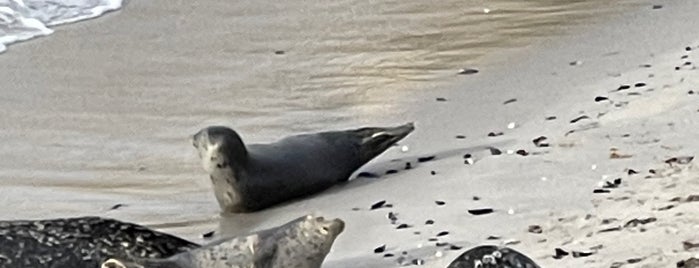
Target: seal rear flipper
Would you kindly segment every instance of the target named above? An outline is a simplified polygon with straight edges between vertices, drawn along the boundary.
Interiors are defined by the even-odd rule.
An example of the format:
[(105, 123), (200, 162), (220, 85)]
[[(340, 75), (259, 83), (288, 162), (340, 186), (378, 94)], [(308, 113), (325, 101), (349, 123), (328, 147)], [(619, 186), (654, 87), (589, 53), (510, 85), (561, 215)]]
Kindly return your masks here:
[(355, 130), (355, 135), (359, 136), (361, 140), (359, 151), (360, 151), (360, 160), (363, 165), (375, 157), (382, 153), (391, 146), (411, 133), (414, 129), (414, 124), (411, 122), (400, 126), (388, 128), (363, 128)]
[(506, 247), (500, 247), (489, 245), (480, 246), (470, 249), (459, 256), (446, 268), (474, 268), (478, 267), (483, 268), (513, 268), (517, 267), (526, 268), (541, 268), (535, 262), (525, 255), (510, 248)]

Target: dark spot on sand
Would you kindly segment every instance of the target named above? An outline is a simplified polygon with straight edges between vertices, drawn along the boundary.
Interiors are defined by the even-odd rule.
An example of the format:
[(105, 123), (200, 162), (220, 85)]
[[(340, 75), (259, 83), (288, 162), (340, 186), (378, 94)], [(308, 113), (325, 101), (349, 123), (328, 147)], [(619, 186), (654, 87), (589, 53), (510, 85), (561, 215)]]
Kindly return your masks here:
[(489, 214), (494, 212), (495, 211), (491, 208), (484, 208), (480, 209), (469, 209), (468, 212), (469, 213), (473, 215), (484, 215)]
[(684, 49), (687, 51), (691, 51), (693, 49), (689, 46), (688, 46)]
[(628, 169), (627, 172), (628, 175), (632, 175), (637, 174), (639, 173), (633, 169)]
[(626, 90), (631, 88), (631, 86), (626, 84), (622, 84), (624, 85), (620, 85), (617, 89), (617, 91), (619, 91)]
[(673, 157), (668, 159), (664, 161), (667, 164), (672, 165), (673, 163), (680, 164), (686, 164), (690, 163), (693, 159), (695, 157), (691, 156), (681, 156), (679, 157)]
[(459, 250), (463, 248), (459, 246), (458, 246), (451, 244), (453, 245), (450, 245), (449, 249), (452, 250)]
[(437, 97), (435, 100), (439, 102), (443, 102), (447, 101), (447, 99), (442, 97)]
[(110, 210), (115, 210), (125, 206), (127, 205), (123, 204), (119, 203), (120, 204), (116, 204), (111, 207)]
[(386, 205), (386, 201), (384, 200), (380, 200), (382, 201), (379, 201), (371, 205), (370, 210), (373, 210), (381, 208), (385, 206)]
[(432, 175), (436, 175), (437, 174), (436, 171), (430, 171), (431, 176)]
[(481, 198), (477, 196), (473, 196), (472, 199), (472, 200), (477, 201), (481, 200), (479, 199)]
[(636, 87), (642, 87), (646, 86), (646, 83), (642, 82), (639, 82), (633, 85)]
[(429, 219), (431, 220), (426, 220), (425, 225), (430, 225), (434, 224), (434, 220)]
[(683, 241), (683, 248), (687, 251), (688, 251), (694, 248), (699, 248), (699, 242), (694, 242), (687, 240), (688, 241)]
[(418, 158), (418, 162), (421, 162), (419, 163), (430, 161), (435, 159), (435, 157), (433, 154), (432, 156), (420, 157)]
[(467, 137), (463, 135), (456, 135), (455, 138), (458, 139), (464, 139)]
[(442, 231), (440, 232), (435, 236), (440, 237), (445, 236), (449, 234), (449, 232), (447, 231)]
[(509, 99), (502, 103), (504, 104), (504, 105), (516, 102), (518, 100), (515, 98), (511, 98), (513, 99)]
[(391, 170), (387, 170), (385, 174), (394, 174), (398, 172), (398, 171), (394, 169), (389, 169)]
[(598, 96), (596, 97), (595, 97), (594, 101), (597, 102), (605, 101), (606, 100), (610, 100), (606, 97), (602, 96)]
[(643, 225), (657, 221), (657, 218), (653, 217), (649, 217), (649, 218), (642, 219), (636, 218), (638, 219), (633, 219), (629, 221), (623, 226), (624, 228), (635, 227), (641, 225)]
[(487, 237), (486, 240), (499, 240), (502, 238), (499, 236), (495, 235), (491, 235)]
[(403, 168), (407, 170), (412, 169), (412, 164), (410, 162), (406, 162), (405, 164), (405, 168)]
[(398, 219), (395, 213), (394, 212), (390, 212), (387, 214), (387, 218), (391, 221), (391, 224), (395, 224)]
[(486, 135), (489, 137), (495, 137), (500, 136), (504, 134), (503, 132), (491, 132)]
[(412, 226), (409, 225), (404, 223), (405, 224), (401, 224), (396, 227), (396, 229), (404, 229), (412, 227)]
[(595, 189), (594, 188), (593, 193), (609, 193), (612, 191), (605, 189)]
[(363, 178), (361, 177), (368, 178), (377, 178), (381, 177), (377, 174), (369, 172), (361, 172), (356, 176), (359, 178)]
[(640, 65), (639, 66), (639, 67), (644, 68), (648, 68), (653, 67), (649, 64), (642, 64)]
[(274, 54), (278, 55), (282, 55), (285, 54), (285, 51), (281, 50), (278, 50), (274, 51)]
[(202, 238), (206, 239), (211, 238), (212, 238), (215, 233), (215, 231), (212, 231), (202, 234)]
[(585, 119), (589, 119), (590, 117), (586, 115), (582, 115), (580, 116), (575, 118), (570, 121), (571, 124), (576, 123), (581, 120)]
[(472, 155), (468, 153), (466, 154), (464, 154), (463, 157), (464, 159), (471, 158), (472, 158)]
[(537, 225), (530, 225), (528, 228), (528, 232), (533, 233), (539, 234), (543, 232), (543, 230), (541, 226)]
[(502, 151), (496, 148), (492, 147), (489, 148), (491, 155), (501, 155), (502, 153)]
[(384, 245), (382, 245), (378, 247), (373, 250), (375, 254), (381, 253), (385, 252), (386, 247), (385, 243)]
[(653, 4), (652, 9), (660, 9), (664, 6), (662, 5), (656, 4), (658, 5), (654, 5)]
[(522, 156), (525, 156), (529, 155), (529, 152), (525, 151), (527, 150), (519, 149), (521, 150), (517, 150), (515, 153)]
[(562, 249), (558, 248), (555, 248), (555, 254), (553, 256), (554, 259), (561, 259), (566, 256), (570, 254), (566, 251)]
[(434, 202), (439, 206), (442, 206), (446, 204), (446, 202), (438, 200)]
[(458, 71), (457, 74), (462, 75), (466, 75), (475, 74), (479, 72), (479, 70), (470, 68), (463, 68)]
[(411, 263), (414, 265), (422, 265), (426, 262), (424, 260), (420, 259), (413, 259)]
[(548, 116), (544, 118), (546, 119), (544, 120), (554, 120), (558, 118), (555, 116)]
[(616, 226), (614, 227), (603, 229), (598, 231), (598, 233), (602, 233), (615, 231), (619, 231), (623, 228), (620, 226)]
[(390, 253), (385, 253), (383, 257), (386, 258), (394, 257), (394, 254)]
[(594, 252), (586, 252), (576, 251), (572, 251), (572, 256), (575, 258), (586, 257), (590, 256), (594, 254)]
[(532, 140), (533, 144), (537, 147), (548, 147), (550, 146), (549, 143), (546, 142), (547, 138), (548, 137), (542, 136), (540, 136)]

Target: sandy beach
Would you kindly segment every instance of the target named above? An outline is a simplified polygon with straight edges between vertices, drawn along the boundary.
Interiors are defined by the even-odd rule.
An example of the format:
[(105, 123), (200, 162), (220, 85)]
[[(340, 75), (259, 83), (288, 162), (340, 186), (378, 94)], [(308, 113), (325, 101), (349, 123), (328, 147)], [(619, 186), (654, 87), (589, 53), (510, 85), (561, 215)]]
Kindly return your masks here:
[[(694, 141), (699, 133), (699, 77), (693, 61), (699, 48), (699, 1), (625, 1), (607, 9), (597, 0), (566, 7), (553, 3), (491, 10), (493, 15), (504, 16), (504, 24), (466, 39), (500, 46), (496, 49), (468, 49), (468, 43), (451, 42), (464, 32), (432, 33), (400, 15), (408, 6), (386, 12), (397, 16), (396, 34), (415, 29), (411, 35), (381, 36), (369, 26), (353, 28), (340, 18), (327, 27), (349, 34), (316, 43), (317, 36), (297, 36), (299, 43), (235, 27), (239, 24), (281, 27), (279, 32), (321, 32), (317, 24), (264, 18), (287, 10), (297, 17), (339, 9), (339, 5), (309, 5), (308, 10), (280, 5), (273, 8), (234, 8), (210, 0), (203, 6), (192, 1), (130, 1), (123, 10), (89, 22), (64, 26), (52, 36), (10, 46), (0, 57), (1, 104), (0, 193), (2, 219), (31, 219), (92, 215), (136, 222), (198, 242), (207, 242), (201, 235), (214, 230), (217, 238), (272, 227), (311, 212), (342, 219), (347, 223), (323, 267), (396, 267), (423, 260), (426, 267), (445, 267), (465, 249), (482, 244), (507, 245), (533, 258), (541, 267), (675, 267), (677, 262), (699, 255), (699, 174), (692, 158), (699, 147)], [(236, 128), (247, 142), (266, 142), (294, 133), (372, 125), (394, 125), (413, 120), (417, 130), (400, 143), (409, 150), (391, 149), (360, 171), (382, 174), (379, 178), (360, 178), (322, 193), (254, 214), (220, 215), (209, 181), (187, 139), (204, 125), (223, 124)], [(541, 11), (543, 18), (523, 22), (508, 35), (492, 34), (517, 23), (518, 16), (506, 17), (513, 10)], [(446, 41), (427, 44), (443, 54), (403, 46), (434, 39)], [(365, 23), (374, 17), (361, 15), (375, 7), (368, 5), (354, 11)], [(388, 52), (377, 59), (351, 49)], [(478, 74), (457, 75), (459, 68), (478, 68)], [(468, 210), (492, 208), (495, 212), (476, 216)], [(432, 22), (429, 9), (419, 15), (423, 23)], [(369, 208), (382, 200), (391, 207)], [(531, 32), (527, 23), (544, 25)], [(483, 10), (480, 6), (464, 12), (474, 14)], [(385, 245), (386, 251), (376, 255), (374, 249)], [(398, 218), (393, 224), (386, 216), (390, 213)], [(217, 15), (216, 24), (205, 19)], [(281, 91), (267, 90), (282, 85)]]

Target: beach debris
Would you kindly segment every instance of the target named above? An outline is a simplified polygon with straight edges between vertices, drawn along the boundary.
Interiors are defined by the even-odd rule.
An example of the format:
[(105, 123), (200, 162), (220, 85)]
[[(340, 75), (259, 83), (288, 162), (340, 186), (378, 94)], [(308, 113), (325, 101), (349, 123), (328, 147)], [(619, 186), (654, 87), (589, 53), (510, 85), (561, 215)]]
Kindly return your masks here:
[(652, 9), (659, 9), (663, 8), (663, 5), (657, 4), (656, 4), (652, 6)]
[(429, 219), (425, 221), (425, 225), (432, 225), (434, 224), (434, 220)]
[(635, 84), (634, 83), (634, 87), (643, 87), (647, 85), (647, 84), (643, 82), (639, 82)]
[(515, 214), (515, 210), (513, 208), (509, 208), (507, 212), (509, 216), (510, 215), (511, 215)]
[(420, 163), (422, 163), (430, 161), (435, 159), (437, 157), (433, 155), (430, 156), (420, 157), (416, 160)]
[(464, 135), (456, 135), (455, 138), (458, 139), (464, 139), (467, 137)]
[(514, 122), (510, 122), (509, 124), (508, 122), (507, 128), (509, 129), (513, 129), (517, 127), (517, 124)]
[(401, 152), (407, 152), (409, 151), (409, 147), (407, 145), (403, 145), (402, 147), (401, 145)]
[(619, 149), (613, 147), (611, 148), (610, 149), (610, 154), (609, 158), (612, 159), (623, 159), (632, 157), (632, 155), (628, 154), (623, 154), (619, 152)]
[(126, 206), (125, 204), (119, 203), (114, 205), (109, 209), (111, 210), (115, 210), (120, 208)]
[(587, 257), (592, 255), (596, 252), (588, 251), (571, 251), (571, 254), (574, 258)]
[(627, 84), (623, 84), (619, 86), (616, 91), (621, 91), (626, 90), (631, 88), (631, 86)]
[(202, 233), (202, 238), (207, 239), (209, 239), (213, 237), (215, 233), (215, 231), (209, 231), (211, 232), (207, 232), (203, 234)]
[(395, 224), (397, 222), (398, 218), (397, 219), (397, 214), (393, 212), (389, 212), (387, 215), (387, 220), (388, 218), (391, 222), (391, 224)]
[(540, 136), (532, 140), (533, 144), (537, 147), (548, 147), (550, 146), (548, 142), (547, 141), (547, 137), (543, 136)]
[(690, 163), (693, 159), (695, 157), (691, 156), (681, 156), (679, 157), (673, 157), (668, 159), (664, 161), (667, 164), (672, 165), (673, 163), (680, 164), (686, 164)]
[(609, 193), (612, 191), (605, 189), (595, 189), (594, 188), (593, 193), (597, 194), (602, 193)]
[(682, 260), (678, 262), (677, 261), (676, 267), (681, 268), (699, 268), (699, 258), (695, 258), (693, 257), (686, 260)]
[(653, 217), (648, 217), (650, 218), (641, 219), (637, 218), (629, 221), (622, 227), (627, 228), (629, 228), (636, 227), (640, 225), (643, 225), (657, 221), (657, 218)]
[(385, 252), (386, 248), (386, 244), (382, 245), (378, 247), (373, 250), (374, 253), (377, 254)]
[(505, 134), (502, 132), (490, 132), (486, 135), (489, 137), (495, 137), (500, 136)]
[(471, 68), (463, 68), (458, 70), (457, 74), (462, 75), (468, 75), (475, 74), (479, 72), (479, 70)]
[(570, 253), (560, 248), (555, 248), (554, 250), (555, 252), (553, 256), (554, 259), (561, 259), (566, 256), (570, 255)]
[(509, 99), (503, 102), (504, 106), (505, 105), (516, 102), (518, 100), (515, 98), (511, 98), (513, 99)]
[(435, 202), (438, 206), (442, 206), (446, 204), (446, 202), (439, 200), (435, 201)]
[(490, 235), (485, 239), (488, 240), (499, 240), (503, 237), (496, 235)]
[(443, 231), (439, 232), (436, 236), (436, 237), (440, 237), (444, 236), (449, 235), (449, 232), (447, 231)]
[(571, 120), (570, 123), (572, 124), (576, 123), (581, 120), (586, 119), (590, 119), (590, 117), (586, 115), (582, 115), (580, 116), (579, 116)]
[(492, 147), (489, 148), (491, 155), (501, 155), (502, 153), (502, 151), (496, 148)]
[(482, 215), (489, 214), (494, 212), (494, 209), (490, 208), (483, 208), (479, 209), (469, 209), (468, 212), (469, 213), (473, 215)]
[(693, 241), (685, 240), (687, 241), (683, 241), (683, 248), (688, 251), (694, 248), (699, 248), (699, 241)]
[(432, 170), (433, 171), (430, 171), (431, 176), (432, 175), (436, 175), (437, 174), (436, 171)]
[(635, 170), (633, 169), (628, 169), (627, 172), (628, 175), (634, 175), (639, 173)]
[(544, 118), (546, 119), (544, 120), (554, 120), (558, 118), (555, 116), (548, 116)]
[(582, 65), (583, 62), (579, 60), (574, 61), (568, 63), (570, 64), (568, 65), (573, 66), (577, 66)]
[(598, 233), (603, 233), (607, 232), (620, 231), (622, 230), (622, 227), (620, 226), (614, 226), (616, 227), (612, 227), (599, 230)]
[(477, 201), (479, 201), (481, 198), (477, 196), (473, 196), (472, 199), (472, 200)]
[(522, 156), (525, 156), (529, 155), (529, 152), (525, 151), (527, 150), (521, 149), (519, 151), (518, 149), (515, 153)]
[(594, 101), (597, 102), (606, 101), (604, 100), (609, 100), (609, 98), (607, 97), (602, 96), (599, 96), (595, 97)]
[(395, 228), (398, 229), (404, 229), (412, 227), (412, 226), (404, 223), (399, 225)]
[(370, 210), (376, 210), (374, 209), (384, 208), (386, 204), (386, 200), (382, 200), (375, 203), (370, 206)]
[(274, 54), (278, 55), (282, 55), (286, 53), (285, 52), (284, 50), (278, 50), (274, 51)]
[(543, 232), (543, 228), (539, 225), (530, 225), (528, 228), (528, 232), (532, 233), (541, 234)]

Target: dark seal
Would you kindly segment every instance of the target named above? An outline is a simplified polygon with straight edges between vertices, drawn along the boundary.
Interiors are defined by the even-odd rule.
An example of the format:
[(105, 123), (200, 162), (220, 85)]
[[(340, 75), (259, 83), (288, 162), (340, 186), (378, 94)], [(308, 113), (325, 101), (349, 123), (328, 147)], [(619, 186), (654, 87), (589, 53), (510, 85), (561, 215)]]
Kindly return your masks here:
[(216, 197), (222, 210), (228, 212), (250, 212), (260, 210), (296, 198), (319, 192), (339, 183), (347, 181), (353, 172), (380, 154), (414, 130), (414, 124), (411, 123), (396, 127), (368, 127), (350, 130), (324, 132), (291, 136), (269, 144), (244, 144), (240, 136), (232, 129), (220, 126), (214, 126), (203, 129), (193, 136), (193, 145), (197, 149), (204, 168), (210, 175)]
[(533, 260), (521, 253), (506, 247), (499, 247), (490, 245), (486, 245), (473, 248), (465, 252), (455, 259), (447, 268), (541, 268)]
[(132, 259), (137, 258), (163, 258), (195, 248), (200, 247), (196, 244), (164, 233), (151, 230), (143, 226), (110, 219), (95, 217), (73, 218), (25, 221), (0, 221), (0, 267), (5, 268), (54, 268), (58, 267), (83, 268), (98, 268), (101, 263), (110, 258)]

